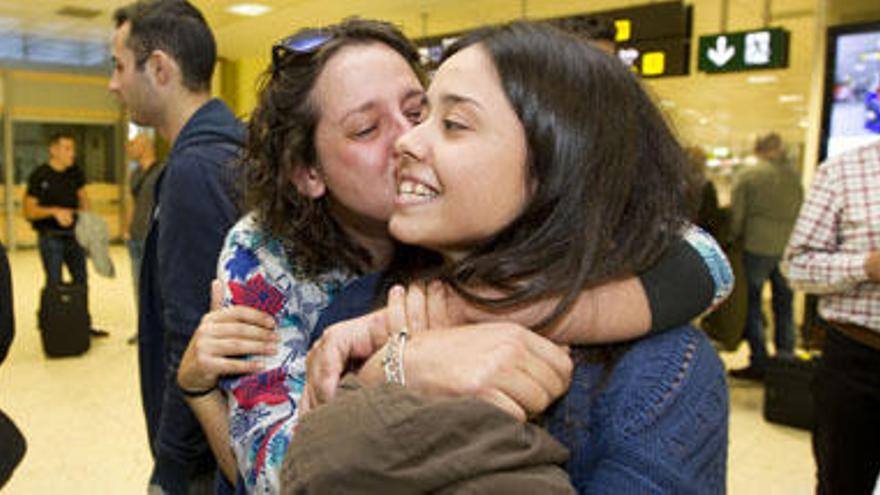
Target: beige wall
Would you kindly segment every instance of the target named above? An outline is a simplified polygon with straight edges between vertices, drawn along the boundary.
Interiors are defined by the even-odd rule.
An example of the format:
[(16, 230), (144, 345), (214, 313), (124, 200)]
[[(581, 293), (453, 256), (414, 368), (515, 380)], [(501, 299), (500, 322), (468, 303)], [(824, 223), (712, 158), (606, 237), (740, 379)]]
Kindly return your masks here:
[(14, 119), (29, 119), (47, 121), (115, 122), (119, 115), (119, 106), (107, 91), (108, 80), (106, 77), (55, 72), (21, 71), (8, 71), (8, 80), (10, 100), (10, 111)]
[(235, 86), (235, 94), (236, 96), (234, 109), (237, 115), (245, 117), (253, 110), (256, 105), (256, 88), (259, 77), (268, 66), (270, 59), (268, 55), (245, 58), (235, 61), (229, 71), (230, 75), (230, 80)]
[[(3, 71), (0, 83), (6, 88), (1, 94), (5, 95), (4, 108), (4, 117), (19, 122), (26, 121), (52, 123), (90, 124), (116, 125), (123, 116), (120, 106), (107, 90), (108, 78), (104, 76), (52, 71), (18, 70)], [(120, 185), (115, 183), (92, 183), (87, 186), (94, 210), (106, 219), (112, 237), (118, 236), (120, 227)], [(21, 207), (25, 184), (18, 184), (9, 188), (14, 204), (11, 216), (11, 232), (16, 245), (30, 245), (36, 243), (36, 236), (29, 224), (22, 216)], [(0, 227), (4, 231), (0, 235), (7, 243), (7, 212), (5, 202), (0, 205)], [(4, 150), (3, 162), (10, 156), (8, 150)]]

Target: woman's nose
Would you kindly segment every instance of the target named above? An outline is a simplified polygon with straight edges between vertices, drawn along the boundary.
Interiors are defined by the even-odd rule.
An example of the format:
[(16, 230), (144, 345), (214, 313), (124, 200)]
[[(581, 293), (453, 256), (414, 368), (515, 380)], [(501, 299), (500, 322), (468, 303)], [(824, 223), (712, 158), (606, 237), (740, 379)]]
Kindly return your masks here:
[(418, 142), (418, 127), (413, 127), (413, 128), (401, 134), (396, 141), (394, 148), (394, 154), (397, 159), (414, 160), (418, 160), (422, 154)]

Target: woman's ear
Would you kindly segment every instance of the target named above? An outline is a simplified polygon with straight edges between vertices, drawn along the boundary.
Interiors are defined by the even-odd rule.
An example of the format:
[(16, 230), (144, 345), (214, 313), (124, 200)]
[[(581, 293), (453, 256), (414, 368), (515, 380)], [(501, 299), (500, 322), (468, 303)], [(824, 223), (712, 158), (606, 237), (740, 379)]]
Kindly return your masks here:
[(291, 180), (296, 187), (299, 193), (312, 199), (317, 199), (323, 196), (326, 192), (326, 185), (317, 168), (312, 166), (297, 166), (293, 168)]
[(528, 181), (529, 195), (527, 201), (532, 200), (537, 191), (539, 184), (537, 178), (530, 177), (526, 180)]

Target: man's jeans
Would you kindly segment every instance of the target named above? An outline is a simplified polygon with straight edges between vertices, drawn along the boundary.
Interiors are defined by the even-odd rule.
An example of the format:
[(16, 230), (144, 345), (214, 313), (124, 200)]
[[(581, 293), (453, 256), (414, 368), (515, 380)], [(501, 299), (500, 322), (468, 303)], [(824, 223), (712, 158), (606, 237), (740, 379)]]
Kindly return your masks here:
[(73, 234), (67, 235), (54, 235), (40, 233), (39, 238), (39, 250), (45, 273), (47, 286), (60, 284), (62, 280), (62, 265), (66, 265), (72, 277), (75, 284), (87, 286), (87, 274), (84, 250), (77, 242)]
[(748, 294), (748, 306), (745, 333), (751, 352), (749, 365), (758, 370), (765, 370), (768, 357), (762, 311), (762, 294), (764, 283), (769, 279), (771, 284), (776, 354), (792, 354), (794, 349), (794, 330), (792, 306), (792, 292), (779, 269), (780, 257), (760, 255), (744, 252), (744, 261)]

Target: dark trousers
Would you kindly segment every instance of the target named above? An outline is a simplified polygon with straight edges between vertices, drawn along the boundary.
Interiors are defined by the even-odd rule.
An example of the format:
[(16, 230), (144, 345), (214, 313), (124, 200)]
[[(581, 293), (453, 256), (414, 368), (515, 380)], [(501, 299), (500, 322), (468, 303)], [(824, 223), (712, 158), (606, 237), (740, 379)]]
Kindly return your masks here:
[(762, 312), (762, 293), (765, 282), (770, 280), (772, 292), (772, 304), (776, 350), (777, 354), (792, 354), (794, 347), (794, 330), (792, 306), (792, 292), (779, 269), (780, 256), (767, 256), (746, 252), (743, 256), (748, 294), (748, 304), (745, 333), (750, 349), (750, 366), (763, 371), (767, 366), (768, 356)]
[(880, 388), (880, 351), (859, 343), (828, 327), (821, 362), (814, 384), (816, 422), (813, 434), (813, 450), (817, 465), (818, 488), (817, 493), (821, 495), (851, 495), (870, 494), (880, 473)]
[(75, 284), (82, 285), (87, 285), (87, 274), (84, 250), (77, 242), (73, 235), (56, 235), (41, 233), (39, 237), (39, 250), (46, 278), (46, 285), (59, 285), (62, 281), (62, 266), (66, 265)]
[(149, 481), (148, 495), (229, 495), (235, 493), (233, 488), (215, 477), (225, 479), (219, 469), (199, 474), (193, 474), (184, 466), (160, 466), (161, 463), (156, 463)]

